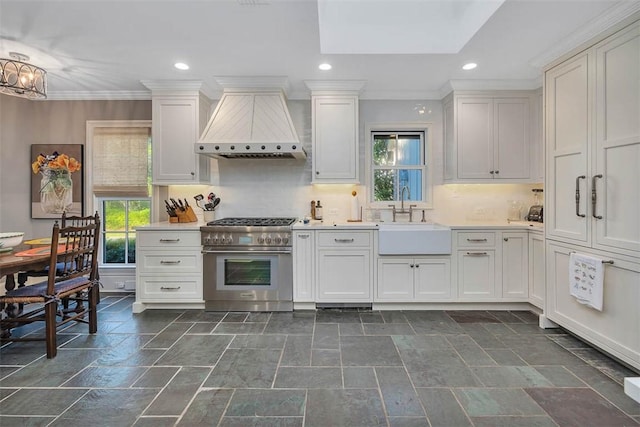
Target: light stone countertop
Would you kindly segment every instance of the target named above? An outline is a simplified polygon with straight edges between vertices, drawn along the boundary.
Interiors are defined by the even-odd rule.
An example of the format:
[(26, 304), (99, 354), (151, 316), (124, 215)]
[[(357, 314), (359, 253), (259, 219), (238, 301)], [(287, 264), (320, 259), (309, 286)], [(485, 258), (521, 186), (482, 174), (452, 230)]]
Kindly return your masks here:
[[(447, 223), (443, 222), (437, 222), (436, 224), (447, 226), (453, 230), (476, 229), (524, 229), (544, 232), (544, 223), (524, 221), (480, 221), (467, 221)], [(305, 224), (301, 221), (296, 222), (292, 227), (293, 231), (308, 230), (374, 230), (378, 229), (380, 223), (372, 222), (323, 221), (312, 220), (309, 224)], [(138, 230), (150, 230), (163, 231), (168, 230), (199, 231), (202, 226), (206, 225), (206, 222), (202, 221), (186, 223), (171, 223), (165, 221), (151, 224), (135, 228)], [(417, 222), (413, 224), (421, 224)]]
[(171, 223), (167, 221), (152, 223), (144, 226), (136, 227), (136, 230), (165, 231), (169, 230), (186, 231), (200, 231), (200, 227), (207, 224), (203, 221), (183, 223)]

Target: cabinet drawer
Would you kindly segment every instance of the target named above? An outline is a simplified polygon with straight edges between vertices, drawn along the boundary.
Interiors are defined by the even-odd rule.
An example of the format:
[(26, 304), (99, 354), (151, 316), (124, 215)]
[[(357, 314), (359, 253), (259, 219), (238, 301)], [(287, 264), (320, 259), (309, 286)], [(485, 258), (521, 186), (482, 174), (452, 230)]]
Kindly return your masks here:
[(187, 300), (192, 300), (203, 301), (202, 280), (200, 276), (172, 276), (142, 275), (138, 277), (137, 290), (140, 294), (139, 299), (144, 302), (155, 300), (169, 300), (173, 302), (181, 302)]
[(457, 232), (457, 247), (491, 247), (495, 246), (496, 236), (494, 232)]
[(362, 248), (369, 248), (371, 241), (371, 234), (367, 231), (355, 232), (357, 231), (349, 232), (323, 232), (321, 230), (318, 234), (318, 246), (321, 247), (342, 248), (340, 247), (349, 248), (359, 247)]
[(200, 235), (199, 231), (172, 231), (138, 231), (136, 236), (138, 246), (142, 247), (165, 248), (186, 247), (201, 246)]
[(136, 264), (136, 268), (141, 272), (185, 273), (201, 273), (202, 256), (200, 252), (190, 251), (141, 251), (138, 255)]

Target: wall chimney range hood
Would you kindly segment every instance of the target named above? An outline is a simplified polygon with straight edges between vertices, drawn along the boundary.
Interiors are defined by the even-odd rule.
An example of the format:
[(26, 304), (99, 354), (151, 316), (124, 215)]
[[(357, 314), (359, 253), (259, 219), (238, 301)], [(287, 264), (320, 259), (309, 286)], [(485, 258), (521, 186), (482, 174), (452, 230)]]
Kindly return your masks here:
[(209, 157), (235, 159), (247, 158), (251, 159), (264, 158), (305, 159), (306, 154), (300, 142), (288, 111), (283, 90), (277, 89), (245, 88), (247, 89), (225, 89), (221, 98), (199, 141), (195, 145), (195, 152)]

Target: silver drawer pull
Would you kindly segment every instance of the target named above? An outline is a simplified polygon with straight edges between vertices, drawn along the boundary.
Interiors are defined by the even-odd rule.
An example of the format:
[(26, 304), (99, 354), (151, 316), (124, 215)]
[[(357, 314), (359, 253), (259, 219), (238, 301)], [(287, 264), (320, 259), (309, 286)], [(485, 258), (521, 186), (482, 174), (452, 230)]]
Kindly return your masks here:
[(466, 252), (467, 255), (474, 256), (486, 256), (487, 254), (487, 252)]
[(297, 236), (302, 239), (306, 239), (310, 237), (310, 235), (308, 234), (301, 234)]
[(467, 238), (466, 240), (469, 242), (487, 242), (487, 239), (486, 238), (478, 239), (471, 239)]
[(353, 243), (354, 241), (354, 239), (353, 238), (349, 239), (340, 239), (336, 238), (334, 239), (336, 243)]
[(159, 289), (164, 290), (178, 290), (182, 288), (179, 286), (175, 287), (162, 287)]
[(168, 261), (162, 260), (161, 259), (160, 264), (180, 264), (181, 262), (181, 260), (172, 261)]
[(162, 243), (175, 243), (180, 241), (180, 239), (179, 238), (173, 239), (165, 239), (161, 238), (159, 241)]

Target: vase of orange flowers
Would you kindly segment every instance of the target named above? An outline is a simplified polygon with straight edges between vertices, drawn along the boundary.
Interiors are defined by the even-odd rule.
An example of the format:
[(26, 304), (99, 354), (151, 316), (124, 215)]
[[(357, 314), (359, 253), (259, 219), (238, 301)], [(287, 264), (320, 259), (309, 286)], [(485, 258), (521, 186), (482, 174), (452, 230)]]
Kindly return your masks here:
[(74, 172), (80, 170), (81, 164), (76, 159), (64, 154), (55, 153), (48, 155), (40, 154), (34, 163), (32, 163), (32, 169), (35, 174), (40, 173), (42, 176), (40, 186), (40, 195), (41, 207), (45, 213), (60, 214), (71, 209), (73, 202), (73, 183), (71, 175)]

